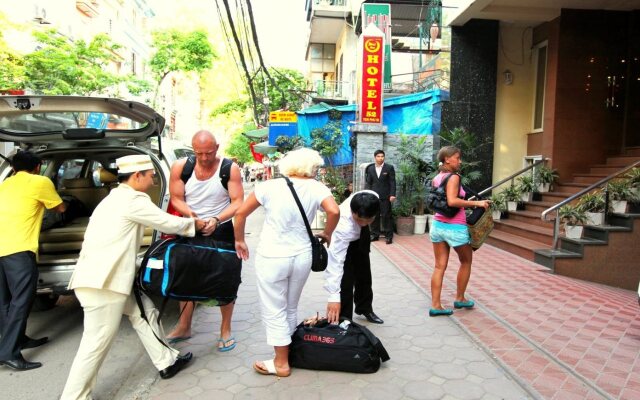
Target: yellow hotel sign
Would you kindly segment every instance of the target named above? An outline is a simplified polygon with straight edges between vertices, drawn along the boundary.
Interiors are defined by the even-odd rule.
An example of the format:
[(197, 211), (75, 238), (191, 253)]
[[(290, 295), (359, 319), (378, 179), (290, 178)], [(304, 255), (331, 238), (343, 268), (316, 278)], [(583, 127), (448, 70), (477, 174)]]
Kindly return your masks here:
[(287, 111), (276, 111), (270, 113), (269, 122), (282, 123), (287, 123), (285, 122), (293, 123), (297, 123), (297, 115), (295, 112)]

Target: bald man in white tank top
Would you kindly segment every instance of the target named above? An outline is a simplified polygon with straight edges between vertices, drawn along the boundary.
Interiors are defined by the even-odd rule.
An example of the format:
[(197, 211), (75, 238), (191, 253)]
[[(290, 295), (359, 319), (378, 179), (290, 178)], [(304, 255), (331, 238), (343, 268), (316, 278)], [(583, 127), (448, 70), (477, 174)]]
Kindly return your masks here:
[[(240, 169), (234, 162), (231, 166), (227, 189), (223, 186), (220, 175), (223, 157), (217, 154), (219, 146), (215, 138), (209, 131), (201, 130), (192, 137), (192, 145), (196, 158), (196, 162), (193, 172), (185, 184), (182, 179), (182, 172), (186, 163), (186, 159), (182, 159), (175, 162), (171, 169), (169, 189), (173, 207), (184, 216), (195, 216), (208, 222), (203, 232), (205, 236), (210, 235), (213, 240), (234, 243), (232, 219), (244, 198)], [(179, 302), (182, 312), (178, 324), (167, 337), (170, 342), (174, 343), (191, 338), (191, 325), (194, 308), (193, 302)], [(235, 301), (220, 306), (222, 319), (217, 347), (219, 351), (228, 351), (233, 349), (236, 344), (231, 332), (231, 320)]]

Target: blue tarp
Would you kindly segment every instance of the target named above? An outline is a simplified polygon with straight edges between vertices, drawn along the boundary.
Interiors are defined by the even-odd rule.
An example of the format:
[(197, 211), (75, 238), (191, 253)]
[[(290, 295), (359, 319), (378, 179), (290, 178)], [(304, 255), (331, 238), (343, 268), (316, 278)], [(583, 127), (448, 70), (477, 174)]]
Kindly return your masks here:
[[(385, 99), (383, 103), (384, 110), (383, 115), (383, 123), (387, 126), (388, 134), (406, 134), (429, 135), (439, 132), (440, 128), (440, 107), (434, 107), (435, 104), (449, 99), (448, 91), (435, 89), (429, 91)], [(354, 123), (356, 105), (332, 106), (321, 103), (298, 112), (298, 134), (303, 137), (306, 143), (310, 143), (310, 132), (314, 129), (322, 127), (329, 122), (328, 110), (334, 109), (342, 112), (342, 126), (344, 141), (342, 148), (332, 159), (333, 166), (351, 164), (353, 159), (353, 154), (349, 145), (350, 133), (348, 127)]]

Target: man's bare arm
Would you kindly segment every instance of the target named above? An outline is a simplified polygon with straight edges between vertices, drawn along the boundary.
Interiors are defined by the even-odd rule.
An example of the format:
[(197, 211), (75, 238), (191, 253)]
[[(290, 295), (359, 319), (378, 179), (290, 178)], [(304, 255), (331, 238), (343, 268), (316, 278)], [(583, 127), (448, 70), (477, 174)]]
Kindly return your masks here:
[(181, 175), (187, 159), (179, 159), (172, 165), (171, 169), (169, 185), (170, 200), (173, 207), (176, 210), (186, 217), (197, 217), (187, 204), (185, 200), (185, 185), (181, 178)]

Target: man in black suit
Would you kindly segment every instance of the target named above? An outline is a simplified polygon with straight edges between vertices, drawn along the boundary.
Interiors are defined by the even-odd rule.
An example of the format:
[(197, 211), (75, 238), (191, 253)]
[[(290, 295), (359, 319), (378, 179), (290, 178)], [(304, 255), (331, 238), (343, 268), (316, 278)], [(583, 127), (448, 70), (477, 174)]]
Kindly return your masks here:
[(379, 239), (381, 228), (383, 229), (387, 244), (391, 244), (393, 235), (393, 227), (391, 219), (391, 203), (395, 201), (396, 197), (396, 190), (395, 171), (393, 166), (385, 163), (385, 154), (383, 150), (377, 150), (374, 154), (375, 162), (367, 166), (365, 170), (365, 188), (375, 191), (379, 195), (380, 201), (380, 210), (374, 221), (371, 225), (371, 241), (375, 241)]

